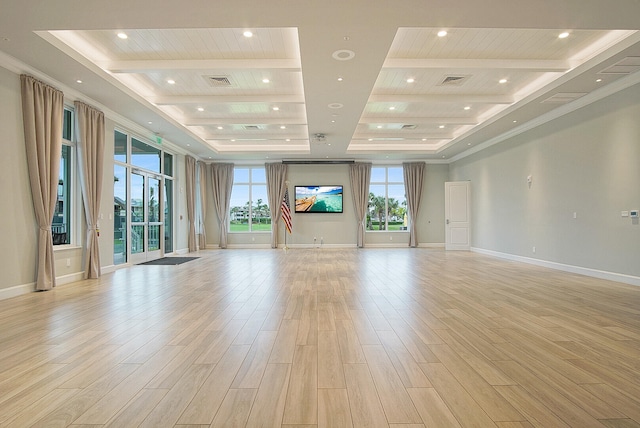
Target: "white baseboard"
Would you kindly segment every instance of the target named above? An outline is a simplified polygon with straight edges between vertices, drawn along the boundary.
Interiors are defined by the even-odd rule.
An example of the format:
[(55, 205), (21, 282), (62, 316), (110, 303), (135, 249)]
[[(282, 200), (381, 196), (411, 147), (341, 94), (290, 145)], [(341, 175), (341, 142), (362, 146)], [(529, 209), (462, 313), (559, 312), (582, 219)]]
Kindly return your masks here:
[[(3, 289), (0, 289), (0, 300), (8, 299), (14, 297), (30, 293), (35, 291), (36, 287), (36, 283), (35, 282), (29, 283), (15, 286)], [(78, 272), (72, 274), (56, 277), (56, 286), (58, 286), (82, 280), (83, 278), (83, 272)]]
[(418, 243), (418, 247), (431, 248), (443, 248), (445, 247), (445, 243)]
[(189, 253), (189, 249), (188, 248), (184, 248), (175, 251), (174, 254), (180, 255)]
[(3, 289), (0, 289), (0, 300), (8, 299), (14, 297), (15, 297), (35, 291), (36, 283), (30, 283), (28, 284), (24, 284), (11, 287)]
[(549, 268), (592, 277), (607, 280), (624, 283), (637, 286), (640, 286), (640, 277), (588, 268), (548, 261), (526, 257), (505, 253), (479, 248), (472, 247), (470, 251), (501, 258), (516, 261)]

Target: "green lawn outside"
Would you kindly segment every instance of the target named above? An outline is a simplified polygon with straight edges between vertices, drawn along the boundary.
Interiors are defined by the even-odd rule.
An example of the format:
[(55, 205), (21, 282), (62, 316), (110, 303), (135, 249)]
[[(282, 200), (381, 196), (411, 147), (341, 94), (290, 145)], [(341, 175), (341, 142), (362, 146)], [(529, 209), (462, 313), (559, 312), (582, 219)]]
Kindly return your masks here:
[[(230, 232), (249, 232), (249, 227), (248, 223), (231, 223), (230, 228)], [(271, 231), (271, 223), (255, 223), (252, 227), (252, 231), (257, 232), (267, 232)]]

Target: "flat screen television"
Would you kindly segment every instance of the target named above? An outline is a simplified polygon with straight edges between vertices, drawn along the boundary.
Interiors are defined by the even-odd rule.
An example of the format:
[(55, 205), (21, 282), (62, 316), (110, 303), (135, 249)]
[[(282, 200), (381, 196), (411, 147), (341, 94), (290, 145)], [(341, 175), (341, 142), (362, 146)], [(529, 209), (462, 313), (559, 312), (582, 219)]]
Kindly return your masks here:
[(339, 185), (309, 185), (301, 186), (295, 185), (295, 213), (343, 213), (343, 186)]

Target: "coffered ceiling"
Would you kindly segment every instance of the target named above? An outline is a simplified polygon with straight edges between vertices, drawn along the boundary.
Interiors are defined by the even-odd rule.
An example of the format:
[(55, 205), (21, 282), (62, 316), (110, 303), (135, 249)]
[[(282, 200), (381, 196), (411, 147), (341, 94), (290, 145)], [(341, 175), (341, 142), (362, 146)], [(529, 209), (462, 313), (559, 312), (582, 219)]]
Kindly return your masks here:
[(586, 100), (619, 81), (637, 82), (640, 68), (640, 3), (632, 0), (604, 1), (487, 1), (480, 5), (470, 1), (349, 1), (286, 1), (274, 2), (232, 1), (171, 3), (147, 0), (132, 2), (75, 1), (71, 8), (49, 2), (3, 0), (0, 33), (0, 66), (8, 62), (36, 70), (145, 128), (151, 141), (156, 135), (205, 159), (363, 159), (380, 160), (429, 159), (447, 162), (504, 135), (510, 135), (563, 111), (559, 108)]

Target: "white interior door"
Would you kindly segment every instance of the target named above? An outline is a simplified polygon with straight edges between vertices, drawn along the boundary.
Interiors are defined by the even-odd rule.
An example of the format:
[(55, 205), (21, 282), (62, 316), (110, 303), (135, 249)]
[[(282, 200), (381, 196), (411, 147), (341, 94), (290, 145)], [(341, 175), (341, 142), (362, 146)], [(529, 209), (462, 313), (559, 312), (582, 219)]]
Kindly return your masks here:
[(462, 182), (445, 182), (445, 217), (446, 221), (445, 228), (445, 250), (470, 250), (470, 181)]

